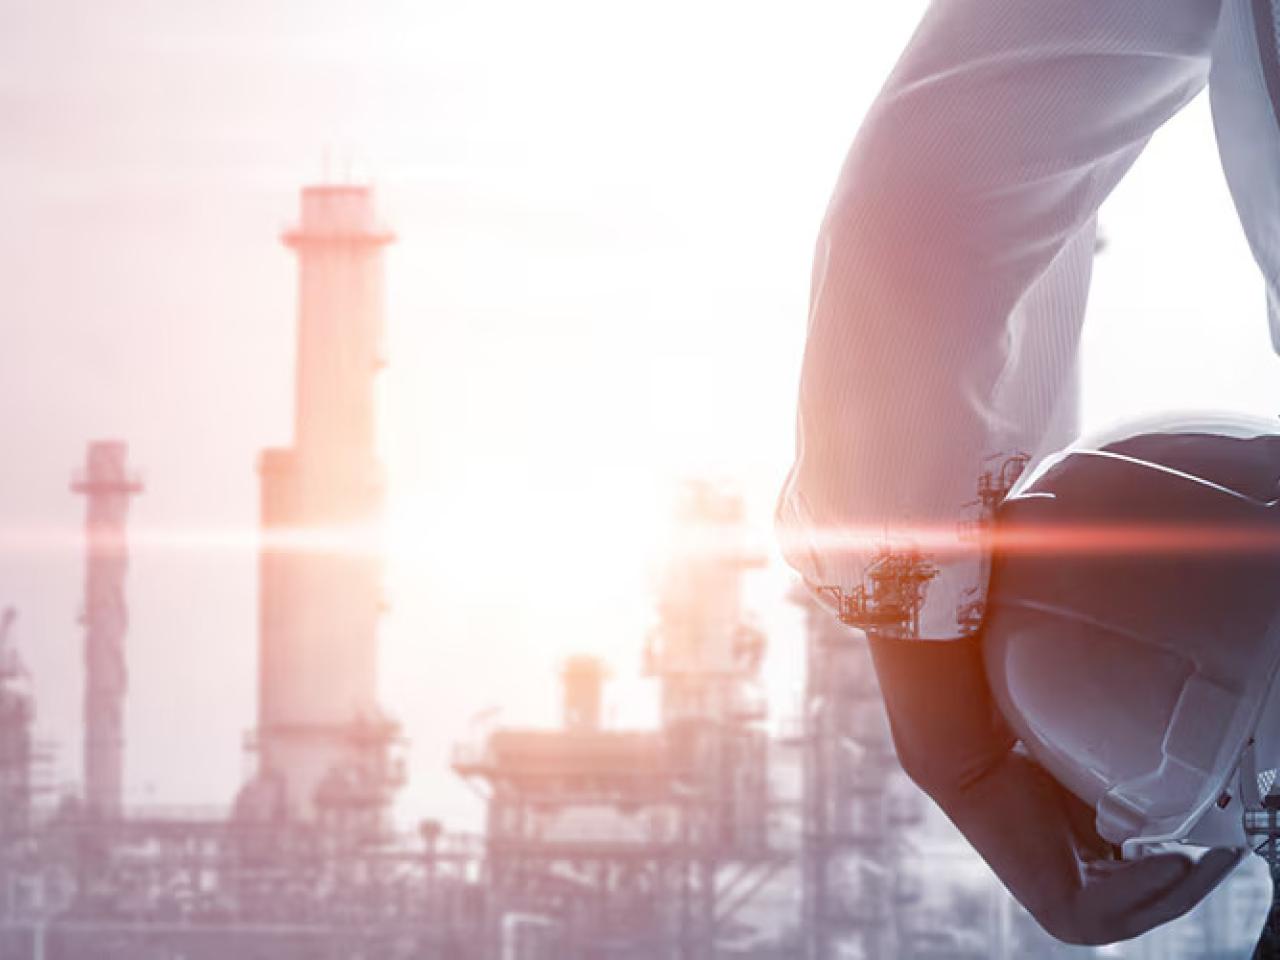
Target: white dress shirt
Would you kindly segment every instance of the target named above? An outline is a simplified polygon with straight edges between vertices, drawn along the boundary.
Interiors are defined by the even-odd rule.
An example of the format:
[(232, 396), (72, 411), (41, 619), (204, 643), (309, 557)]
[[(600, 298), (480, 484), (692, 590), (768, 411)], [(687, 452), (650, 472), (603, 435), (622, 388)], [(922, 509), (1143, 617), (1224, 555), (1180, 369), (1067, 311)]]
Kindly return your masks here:
[(1264, 276), (1274, 341), (1280, 344), (1280, 60), (1277, 56), (1277, 0), (935, 0), (867, 117), (846, 161), (818, 239), (798, 410), (796, 459), (778, 503), (777, 523), (784, 554), (812, 588), (850, 624), (898, 636), (945, 640), (971, 633), (980, 620), (989, 569), (981, 523), (1021, 466), (1071, 439), (1076, 423), (1078, 343), (1090, 279), (1097, 209), (1160, 125), (1209, 84), (1221, 156), (1241, 221)]

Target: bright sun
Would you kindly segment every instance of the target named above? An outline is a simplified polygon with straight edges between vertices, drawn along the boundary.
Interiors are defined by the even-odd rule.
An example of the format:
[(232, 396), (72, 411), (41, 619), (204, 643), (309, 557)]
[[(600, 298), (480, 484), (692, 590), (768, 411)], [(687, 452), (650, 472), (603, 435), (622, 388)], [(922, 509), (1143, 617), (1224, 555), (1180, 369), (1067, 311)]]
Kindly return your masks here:
[(630, 607), (648, 601), (646, 584), (657, 555), (665, 520), (654, 490), (641, 483), (629, 489), (582, 484), (521, 483), (529, 473), (510, 461), (470, 465), (458, 486), (441, 497), (396, 496), (389, 503), (386, 531), (386, 550), (393, 579), (416, 578), (471, 604), (496, 603), (526, 609), (557, 609), (571, 603)]

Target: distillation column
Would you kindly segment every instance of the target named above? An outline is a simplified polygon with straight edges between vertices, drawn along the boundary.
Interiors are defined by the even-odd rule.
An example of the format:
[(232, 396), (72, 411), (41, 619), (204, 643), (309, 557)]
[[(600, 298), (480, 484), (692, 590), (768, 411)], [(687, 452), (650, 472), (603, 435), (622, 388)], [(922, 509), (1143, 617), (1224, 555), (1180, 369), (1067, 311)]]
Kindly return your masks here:
[(101, 441), (89, 443), (85, 466), (73, 476), (71, 490), (86, 497), (86, 558), (85, 597), (81, 620), (85, 627), (84, 767), (85, 805), (90, 816), (110, 821), (121, 816), (123, 799), (124, 701), (127, 684), (125, 642), (128, 619), (124, 585), (128, 562), (125, 528), (130, 498), (142, 490), (142, 483), (126, 469), (127, 445), (119, 441)]
[(396, 731), (376, 705), (378, 625), (383, 601), (378, 537), (384, 501), (384, 474), (376, 452), (375, 375), (383, 363), (383, 251), (393, 236), (376, 222), (371, 191), (362, 186), (330, 185), (303, 189), (300, 223), (282, 237), (299, 259), (294, 446), (264, 451), (261, 459), (260, 674), (258, 730), (259, 780), (273, 782), (290, 817), (310, 820), (332, 809), (376, 819), (389, 801), (394, 778), (387, 751)]

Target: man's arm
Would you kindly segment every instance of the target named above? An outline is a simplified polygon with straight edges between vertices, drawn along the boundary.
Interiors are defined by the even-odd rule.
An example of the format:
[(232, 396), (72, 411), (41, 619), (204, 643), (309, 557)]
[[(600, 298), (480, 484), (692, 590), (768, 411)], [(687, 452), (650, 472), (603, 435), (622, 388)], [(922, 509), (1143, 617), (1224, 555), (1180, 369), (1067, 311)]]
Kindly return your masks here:
[(849, 152), (818, 238), (798, 403), (796, 459), (779, 501), (778, 528), (785, 557), (809, 584), (851, 594), (863, 584), (879, 548), (918, 548), (937, 564), (914, 624), (922, 637), (943, 638), (965, 633), (969, 621), (956, 615), (962, 597), (979, 607), (987, 589), (985, 561), (957, 533), (957, 523), (981, 518), (973, 505), (984, 472), (1017, 453), (1035, 456), (1058, 449), (1074, 435), (1076, 362), (1094, 251), (1093, 217), (1103, 200), (1159, 126), (1200, 89), (1206, 77), (1220, 5), (1202, 0), (1127, 0), (1122, 4), (1030, 4), (1016, 0), (950, 0), (929, 5), (923, 20), (868, 114)]
[[(1073, 430), (1075, 364), (1093, 254), (1093, 216), (1155, 130), (1204, 86), (1221, 5), (1197, 0), (1134, 0), (1121, 4), (1031, 4), (1010, 0), (950, 0), (932, 5), (869, 113), (845, 163), (819, 239), (799, 400), (796, 460), (780, 498), (777, 523), (784, 555), (805, 580), (832, 598), (866, 597), (879, 548), (917, 549), (936, 565), (910, 627), (920, 637), (951, 638), (968, 631), (987, 594), (987, 560), (959, 535), (987, 465), (1018, 452), (1034, 455), (1060, 446)], [(895, 738), (908, 771), (932, 795), (1012, 891), (1058, 938), (1096, 943), (1133, 936), (1190, 908), (1224, 873), (1232, 855), (1215, 853), (1195, 865), (1176, 855), (1123, 863), (1110, 859), (1091, 825), (1092, 814), (1019, 752), (994, 713), (975, 639), (958, 646), (884, 639), (872, 642)], [(1258, 65), (1238, 54), (1216, 60), (1215, 106), (1240, 145), (1267, 127)], [(1227, 170), (1234, 186), (1257, 164), (1258, 151), (1237, 149)], [(1256, 51), (1257, 42), (1232, 29), (1232, 49)], [(1261, 202), (1258, 223), (1276, 205)], [(1233, 97), (1251, 110), (1231, 112)]]
[(1110, 845), (1093, 828), (1093, 810), (1065, 789), (1031, 759), (1015, 749), (1015, 739), (999, 715), (988, 689), (979, 640), (972, 638), (942, 643), (871, 637), (870, 644), (899, 758), (908, 774), (937, 803), (1015, 897), (1051, 935), (1068, 943), (1101, 944), (1134, 937), (1191, 909), (1237, 864), (1241, 852), (1215, 849), (1196, 863), (1178, 854), (1164, 854), (1126, 863), (1116, 860)]

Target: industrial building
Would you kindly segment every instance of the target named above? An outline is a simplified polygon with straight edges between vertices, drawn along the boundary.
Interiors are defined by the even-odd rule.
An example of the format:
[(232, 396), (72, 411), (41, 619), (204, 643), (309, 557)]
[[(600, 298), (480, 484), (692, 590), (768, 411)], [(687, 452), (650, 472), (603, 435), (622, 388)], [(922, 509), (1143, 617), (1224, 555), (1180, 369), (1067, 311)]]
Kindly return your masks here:
[[(383, 254), (394, 235), (379, 222), (371, 190), (349, 184), (303, 189), (298, 223), (283, 235), (299, 264), (294, 420), (291, 445), (261, 454), (257, 721), (245, 740), (254, 771), (225, 806), (201, 811), (130, 808), (124, 801), (129, 503), (143, 489), (122, 441), (92, 442), (71, 489), (85, 498), (83, 769), (79, 794), (56, 799), (47, 786), (48, 747), (33, 734), (36, 712), (11, 609), (0, 619), (0, 960), (356, 960), (713, 960), (899, 960), (1051, 957), (1063, 954), (982, 868), (898, 768), (864, 636), (850, 625), (913, 633), (929, 561), (916, 553), (887, 554), (853, 595), (832, 597), (844, 625), (803, 589), (775, 599), (802, 622), (803, 647), (778, 654), (804, 659), (803, 686), (789, 713), (771, 716), (761, 681), (770, 644), (744, 602), (744, 583), (765, 561), (752, 549), (744, 501), (732, 488), (703, 481), (688, 483), (676, 504), (676, 538), (653, 602), (654, 619), (632, 665), (651, 679), (659, 713), (651, 727), (617, 728), (605, 723), (609, 668), (598, 658), (572, 655), (561, 664), (561, 723), (555, 728), (500, 726), (453, 750), (452, 768), (486, 800), (483, 835), (459, 834), (428, 818), (405, 831), (390, 814), (404, 775), (399, 727), (377, 701), (378, 632), (383, 603), (378, 529), (384, 505), (384, 471), (376, 455), (375, 376), (384, 363)], [(1234, 919), (1267, 890), (1234, 881), (1197, 923), (1106, 954), (1113, 957), (1205, 958), (1229, 939)], [(1275, 809), (1255, 812), (1259, 833), (1280, 838)]]
[(795, 860), (791, 852), (773, 846), (764, 701), (757, 685), (765, 638), (745, 621), (739, 602), (742, 569), (759, 562), (743, 550), (744, 521), (741, 500), (704, 483), (687, 488), (678, 517), (685, 547), (672, 559), (658, 604), (658, 622), (645, 645), (645, 667), (660, 686), (661, 724), (653, 730), (611, 730), (600, 727), (604, 665), (590, 657), (571, 658), (564, 666), (563, 728), (556, 730), (497, 729), (481, 744), (462, 744), (455, 753), (454, 768), (461, 775), (483, 782), (488, 792), (485, 872), (489, 955), (570, 958), (708, 957), (730, 944), (740, 956), (783, 957), (778, 931), (747, 921), (754, 895)]

